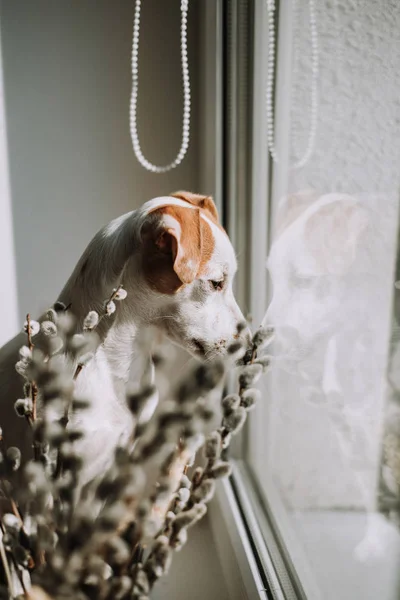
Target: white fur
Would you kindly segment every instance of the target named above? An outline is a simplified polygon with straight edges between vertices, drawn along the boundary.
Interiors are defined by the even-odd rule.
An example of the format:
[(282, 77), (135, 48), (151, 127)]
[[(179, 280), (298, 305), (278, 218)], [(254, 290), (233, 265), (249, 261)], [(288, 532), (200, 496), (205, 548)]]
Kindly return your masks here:
[[(87, 434), (81, 449), (89, 459), (90, 467), (84, 476), (87, 481), (104, 470), (115, 446), (120, 440), (125, 441), (132, 432), (132, 419), (125, 402), (126, 390), (130, 381), (138, 380), (137, 365), (142, 373), (146, 368), (146, 357), (140, 356), (137, 345), (138, 334), (147, 326), (153, 326), (163, 331), (173, 341), (193, 354), (198, 354), (200, 345), (208, 358), (225, 352), (228, 344), (233, 341), (238, 323), (244, 319), (233, 295), (232, 282), (236, 269), (235, 254), (226, 234), (201, 212), (201, 217), (209, 223), (215, 239), (214, 252), (209, 262), (206, 275), (183, 287), (174, 294), (162, 294), (149, 287), (142, 272), (142, 248), (140, 232), (150, 212), (159, 207), (170, 205), (179, 206), (189, 210), (196, 208), (185, 201), (169, 197), (160, 197), (147, 202), (139, 209), (115, 219), (95, 236), (85, 251), (59, 297), (71, 310), (81, 324), (89, 310), (102, 310), (103, 303), (118, 284), (122, 283), (128, 294), (126, 299), (118, 303), (116, 315), (102, 320), (98, 329), (101, 343), (92, 360), (79, 374), (76, 384), (76, 395), (92, 400), (92, 408), (79, 418)], [(14, 402), (21, 394), (21, 381), (14, 368), (19, 348), (24, 342), (24, 335), (16, 338), (0, 351), (0, 381), (7, 384), (0, 387), (0, 424), (7, 432), (6, 443), (21, 443), (21, 432), (26, 432), (26, 423), (17, 422), (13, 409)], [(225, 288), (220, 292), (215, 292), (207, 279), (220, 280), (224, 276)]]

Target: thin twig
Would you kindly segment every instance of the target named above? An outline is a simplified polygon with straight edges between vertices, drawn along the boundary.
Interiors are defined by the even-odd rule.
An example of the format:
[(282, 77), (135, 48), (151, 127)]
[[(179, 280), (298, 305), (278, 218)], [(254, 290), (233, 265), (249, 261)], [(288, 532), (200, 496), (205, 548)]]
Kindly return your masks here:
[[(113, 291), (110, 297), (105, 303), (105, 309), (103, 313), (99, 316), (99, 319), (96, 325), (91, 331), (94, 331), (98, 326), (102, 319), (107, 316), (106, 308), (109, 303), (114, 300), (118, 293), (123, 287), (123, 285), (121, 282)], [(64, 414), (59, 423), (65, 428), (67, 427), (69, 420), (69, 415), (70, 403), (68, 403), (64, 410)], [(62, 461), (60, 453), (58, 451), (55, 471), (53, 477), (56, 479), (60, 474), (62, 470)], [(77, 364), (73, 377), (74, 383), (83, 369), (84, 365), (80, 363)], [(69, 310), (68, 309), (71, 305), (70, 303), (65, 310)]]
[[(18, 565), (18, 562), (11, 549), (10, 555), (17, 576), (22, 588), (23, 588), (24, 594), (26, 594), (26, 588), (25, 584), (23, 580), (23, 577)], [(0, 528), (2, 536), (5, 534), (5, 530), (3, 525), (1, 524)]]
[(0, 526), (0, 555), (3, 565), (6, 576), (9, 589), (11, 595), (13, 599), (17, 596), (16, 595), (13, 584), (12, 577), (3, 541), (3, 531)]
[[(16, 503), (7, 490), (7, 486), (3, 485), (3, 487), (0, 487), (1, 490), (10, 503), (12, 510), (14, 514), (18, 519), (20, 523), (22, 528), (23, 528), (23, 520)], [(4, 442), (2, 434), (0, 434), (0, 449), (3, 454), (5, 453), (4, 446)], [(0, 484), (4, 484), (4, 479), (0, 479)]]
[[(37, 419), (37, 395), (38, 391), (36, 383), (33, 379), (30, 383), (30, 390), (32, 402), (32, 420), (34, 423)], [(29, 312), (26, 317), (27, 323), (27, 328), (28, 346), (30, 351), (32, 352), (34, 345), (32, 341), (31, 330), (31, 320)]]
[(73, 379), (75, 382), (78, 376), (82, 370), (83, 369), (83, 365), (82, 364), (78, 364), (75, 371), (73, 378)]
[[(122, 283), (116, 288), (115, 288), (113, 292), (109, 298), (105, 303), (105, 308), (112, 301), (114, 300), (118, 293), (123, 287)], [(73, 380), (76, 381), (76, 380), (83, 368), (83, 364), (78, 364), (76, 368), (74, 373)], [(98, 326), (101, 321), (107, 316), (109, 316), (105, 310), (100, 316), (99, 314), (99, 319), (96, 325), (91, 331), (94, 331)], [(63, 415), (66, 416), (68, 423), (68, 415)]]
[(28, 313), (26, 317), (27, 323), (27, 328), (28, 346), (30, 351), (32, 352), (34, 346), (32, 342), (31, 331), (30, 323), (31, 324), (30, 314)]

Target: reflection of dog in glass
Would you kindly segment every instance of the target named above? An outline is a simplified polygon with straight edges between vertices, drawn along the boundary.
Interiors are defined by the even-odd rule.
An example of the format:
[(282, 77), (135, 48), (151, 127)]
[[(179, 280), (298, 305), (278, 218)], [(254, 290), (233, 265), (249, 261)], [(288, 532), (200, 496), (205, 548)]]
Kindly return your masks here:
[[(364, 340), (369, 329), (372, 295), (368, 292), (378, 274), (371, 258), (371, 221), (367, 209), (350, 196), (342, 194), (331, 194), (319, 197), (308, 193), (287, 198), (281, 205), (277, 220), (277, 235), (268, 260), (268, 267), (272, 283), (273, 295), (266, 319), (275, 326), (277, 339), (281, 352), (294, 362), (303, 376), (326, 393), (332, 387), (340, 386), (337, 373), (333, 373), (333, 359), (338, 350), (339, 338), (350, 336), (353, 345)], [(348, 358), (342, 357), (348, 363)]]
[[(379, 458), (379, 427), (384, 399), (384, 379), (388, 345), (396, 223), (391, 204), (374, 196), (359, 201), (351, 196), (337, 193), (321, 196), (308, 192), (286, 198), (281, 202), (276, 221), (276, 236), (267, 262), (272, 284), (272, 300), (264, 320), (275, 328), (275, 359), (277, 368), (273, 384), (279, 393), (279, 411), (285, 422), (276, 424), (287, 441), (287, 457), (281, 443), (281, 481), (294, 503), (310, 506), (371, 505), (374, 497), (374, 485)], [(321, 408), (316, 429), (310, 439), (306, 439), (311, 420), (317, 418), (307, 407), (310, 403)], [(358, 482), (351, 465), (351, 457), (360, 457), (364, 474)], [(294, 464), (290, 465), (290, 454), (302, 457), (304, 486)]]

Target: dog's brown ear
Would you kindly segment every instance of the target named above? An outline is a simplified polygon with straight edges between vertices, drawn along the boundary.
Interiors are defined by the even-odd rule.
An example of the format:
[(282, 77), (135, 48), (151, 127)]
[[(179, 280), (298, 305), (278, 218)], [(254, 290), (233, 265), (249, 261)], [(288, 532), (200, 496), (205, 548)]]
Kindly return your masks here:
[(210, 214), (213, 220), (218, 221), (219, 219), (218, 212), (215, 204), (212, 197), (194, 193), (186, 191), (179, 191), (171, 194), (171, 197), (174, 197), (178, 199), (181, 199), (206, 211)]
[(153, 210), (148, 225), (143, 230), (144, 249), (143, 260), (144, 272), (150, 283), (160, 291), (164, 293), (174, 293), (184, 284), (192, 283), (200, 273), (206, 262), (210, 259), (213, 249), (213, 239), (210, 227), (200, 216), (200, 210), (171, 205)]
[(161, 210), (163, 214), (162, 220), (163, 226), (162, 230), (158, 236), (156, 242), (157, 247), (163, 251), (167, 252), (171, 255), (173, 268), (180, 281), (185, 284), (191, 283), (195, 278), (200, 268), (201, 252), (201, 236), (200, 211), (195, 209), (186, 210), (179, 207), (168, 206)]

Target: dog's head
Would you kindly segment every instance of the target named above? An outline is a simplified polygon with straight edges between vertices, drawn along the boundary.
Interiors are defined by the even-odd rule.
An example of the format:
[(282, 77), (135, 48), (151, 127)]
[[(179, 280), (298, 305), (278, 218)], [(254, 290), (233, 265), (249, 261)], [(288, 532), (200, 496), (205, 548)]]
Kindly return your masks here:
[[(219, 223), (217, 210), (211, 197), (184, 192), (179, 192), (167, 197), (156, 198), (145, 204), (141, 210), (142, 220), (140, 229), (141, 249), (140, 265), (141, 277), (147, 293), (143, 296), (146, 303), (145, 318), (147, 322), (163, 330), (171, 340), (195, 355), (208, 358), (226, 352), (226, 348), (237, 336), (237, 327), (244, 319), (234, 297), (232, 283), (237, 267), (235, 253), (227, 235)], [(242, 335), (248, 339), (246, 330)]]

